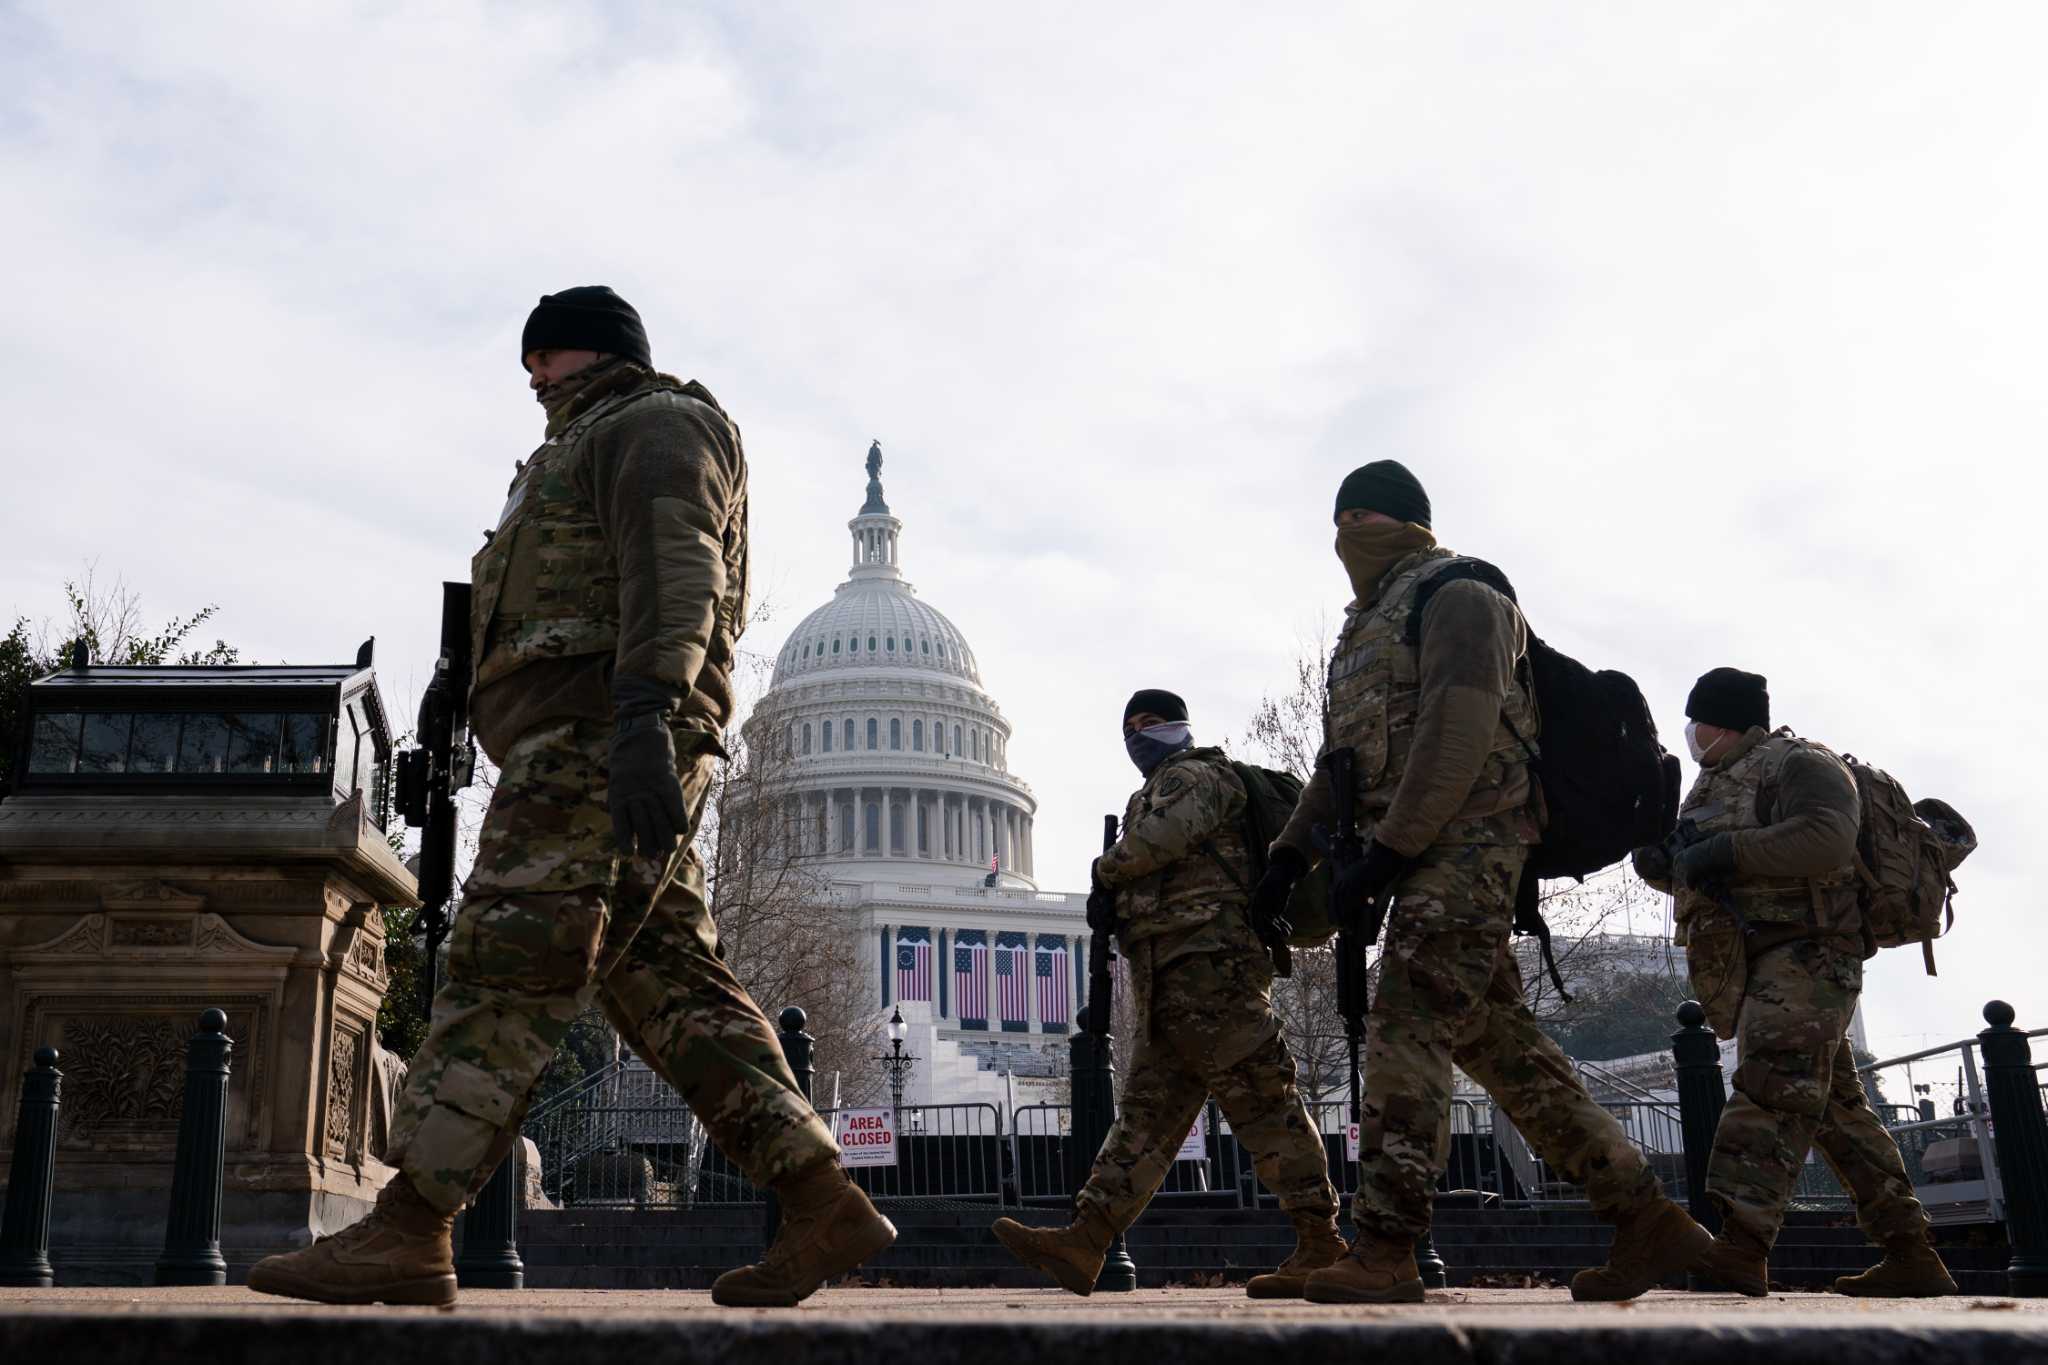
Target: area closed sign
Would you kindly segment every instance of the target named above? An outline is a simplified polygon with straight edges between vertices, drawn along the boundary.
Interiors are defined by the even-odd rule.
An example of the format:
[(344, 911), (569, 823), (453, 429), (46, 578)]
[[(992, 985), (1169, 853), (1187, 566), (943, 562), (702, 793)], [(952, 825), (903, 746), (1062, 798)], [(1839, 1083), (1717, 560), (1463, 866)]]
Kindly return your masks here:
[(894, 1110), (887, 1108), (858, 1108), (839, 1111), (834, 1118), (834, 1136), (840, 1151), (840, 1162), (843, 1167), (891, 1167), (897, 1165), (897, 1143)]

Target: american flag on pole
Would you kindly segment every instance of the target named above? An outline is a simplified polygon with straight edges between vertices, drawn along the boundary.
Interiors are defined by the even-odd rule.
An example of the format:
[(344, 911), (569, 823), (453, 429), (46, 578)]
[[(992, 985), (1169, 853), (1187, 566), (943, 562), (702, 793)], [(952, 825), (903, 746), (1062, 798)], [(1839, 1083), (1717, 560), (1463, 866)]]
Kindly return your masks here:
[(1063, 939), (1041, 937), (1035, 957), (1035, 973), (1039, 1016), (1047, 1032), (1064, 1031), (1070, 1014), (1068, 960), (1067, 950)]
[(998, 935), (995, 960), (998, 1011), (1003, 1031), (1028, 1031), (1027, 984), (1029, 977), (1029, 947), (1025, 934), (1008, 932)]
[(929, 929), (905, 928), (899, 930), (896, 954), (896, 992), (898, 1000), (930, 1002), (933, 998), (933, 947)]
[(963, 930), (958, 933), (953, 954), (954, 988), (958, 1014), (963, 1026), (986, 1028), (989, 981), (988, 950), (983, 931)]

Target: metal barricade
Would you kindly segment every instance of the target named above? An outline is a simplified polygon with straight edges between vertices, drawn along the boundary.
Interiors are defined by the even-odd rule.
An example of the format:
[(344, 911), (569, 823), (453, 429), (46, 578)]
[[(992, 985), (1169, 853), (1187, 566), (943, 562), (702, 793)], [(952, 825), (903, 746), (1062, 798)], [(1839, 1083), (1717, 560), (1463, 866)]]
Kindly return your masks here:
[(532, 1110), (521, 1129), (539, 1152), (541, 1194), (555, 1205), (655, 1208), (686, 1207), (696, 1203), (753, 1202), (761, 1196), (749, 1186), (736, 1190), (728, 1173), (706, 1161), (702, 1131), (687, 1106), (637, 1091), (624, 1067), (615, 1063)]
[[(909, 1106), (891, 1111), (895, 1136), (893, 1165), (851, 1166), (847, 1174), (877, 1202), (1000, 1204), (1007, 1202), (1006, 1187), (1013, 1184), (1011, 1146), (998, 1108), (989, 1102)], [(818, 1113), (831, 1126), (839, 1111), (824, 1109)]]
[[(1503, 1204), (1524, 1207), (1584, 1204), (1585, 1190), (1548, 1165), (1490, 1097), (1458, 1096), (1452, 1100), (1451, 1145), (1442, 1187), (1449, 1192), (1466, 1191)], [(1630, 1099), (1599, 1102), (1614, 1118), (1672, 1197), (1683, 1201), (1686, 1193), (1682, 1133), (1676, 1104), (1660, 1100)]]
[(1019, 1203), (1062, 1206), (1070, 1202), (1074, 1192), (1068, 1188), (1064, 1147), (1071, 1137), (1072, 1106), (1061, 1104), (1034, 1104), (1015, 1107), (1010, 1118), (1010, 1150), (1016, 1197)]

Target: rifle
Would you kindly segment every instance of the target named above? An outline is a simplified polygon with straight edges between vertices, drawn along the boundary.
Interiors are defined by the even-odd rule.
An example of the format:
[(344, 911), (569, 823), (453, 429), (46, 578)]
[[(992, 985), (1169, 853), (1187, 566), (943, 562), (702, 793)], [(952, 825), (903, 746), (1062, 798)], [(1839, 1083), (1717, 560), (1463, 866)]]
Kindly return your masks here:
[(450, 929), (448, 906), (453, 898), (457, 826), (455, 793), (468, 786), (474, 773), (475, 751), (469, 728), (468, 707), (473, 668), (470, 643), (471, 584), (444, 582), (440, 648), (433, 675), (420, 704), (416, 747), (399, 754), (396, 784), (399, 810), (407, 826), (422, 829), (417, 878), (422, 907), (416, 921), (425, 938), (422, 1010), (429, 1015), (437, 989), (437, 954)]
[[(1357, 907), (1340, 904), (1333, 893), (1329, 912), (1337, 930), (1335, 957), (1338, 1008), (1345, 1027), (1349, 1066), (1350, 1122), (1361, 1121), (1360, 1071), (1366, 1012), (1369, 1008), (1366, 947), (1377, 935), (1378, 923), (1373, 923), (1373, 932), (1368, 938)], [(1339, 874), (1364, 858), (1364, 846), (1356, 827), (1356, 754), (1346, 745), (1328, 750), (1321, 759), (1327, 775), (1334, 820), (1328, 857), (1330, 861), (1333, 892)], [(1384, 919), (1384, 908), (1377, 918)]]
[[(1089, 996), (1087, 1010), (1087, 1030), (1099, 1038), (1107, 1037), (1110, 1030), (1110, 1016), (1113, 981), (1111, 964), (1114, 960), (1112, 940), (1115, 925), (1111, 922), (1097, 927), (1092, 925), (1089, 961)], [(1107, 853), (1116, 843), (1119, 825), (1118, 816), (1111, 814), (1104, 817), (1103, 850)]]

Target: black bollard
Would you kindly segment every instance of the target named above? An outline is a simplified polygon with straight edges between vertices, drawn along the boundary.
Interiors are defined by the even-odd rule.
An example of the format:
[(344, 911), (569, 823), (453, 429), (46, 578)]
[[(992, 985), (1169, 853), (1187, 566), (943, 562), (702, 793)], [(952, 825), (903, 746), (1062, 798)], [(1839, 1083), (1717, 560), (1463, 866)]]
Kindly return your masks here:
[(205, 1010), (189, 1043), (187, 1075), (179, 1127), (164, 1251), (155, 1268), (155, 1283), (160, 1286), (221, 1285), (226, 1282), (226, 1264), (220, 1245), (227, 1097), (233, 1042), (225, 1035), (226, 1015), (216, 1008)]
[(513, 1145), (463, 1215), (462, 1248), (455, 1261), (458, 1284), (461, 1288), (522, 1289), (524, 1267), (517, 1245), (518, 1219), (523, 1203), (523, 1165), (524, 1145), (516, 1136)]
[(2040, 1080), (2033, 1069), (2027, 1035), (2013, 1027), (2015, 1012), (2011, 1005), (1994, 999), (1984, 1007), (1983, 1016), (1990, 1027), (1979, 1033), (1998, 1167), (2004, 1194), (2006, 1232), (2011, 1250), (2006, 1292), (2014, 1296), (2048, 1297), (2048, 1118), (2044, 1118)]
[(1426, 1229), (1416, 1240), (1414, 1254), (1421, 1280), (1426, 1289), (1442, 1289), (1448, 1286), (1447, 1264), (1434, 1246), (1432, 1232)]
[(806, 1031), (807, 1015), (803, 1009), (793, 1005), (785, 1008), (778, 1017), (779, 1032), (778, 1041), (799, 1088), (807, 1101), (812, 1100), (815, 1074), (814, 1057), (815, 1039)]
[[(778, 1043), (800, 1091), (808, 1102), (812, 1100), (815, 1075), (814, 1056), (815, 1038), (806, 1031), (807, 1015), (800, 1007), (792, 1005), (784, 1008), (778, 1016)], [(772, 1245), (779, 1230), (780, 1216), (779, 1200), (772, 1191), (764, 1191), (764, 1246)]]
[(59, 1053), (48, 1046), (35, 1052), (33, 1069), (24, 1074), (4, 1214), (0, 1221), (0, 1286), (51, 1288), (55, 1282), (48, 1246), (54, 1174), (54, 1156), (61, 1076), (57, 1068)]
[(1726, 1100), (1719, 1041), (1707, 1027), (1705, 1011), (1697, 1001), (1687, 1000), (1675, 1012), (1680, 1029), (1671, 1036), (1679, 1106), (1689, 1212), (1696, 1221), (1711, 1231), (1720, 1231), (1720, 1214), (1707, 1198), (1707, 1176), (1715, 1135)]
[[(1071, 1133), (1067, 1146), (1069, 1187), (1076, 1195), (1084, 1187), (1114, 1120), (1114, 1051), (1111, 1036), (1089, 1032), (1085, 1015), (1070, 1042), (1070, 1069)], [(1136, 1289), (1136, 1269), (1123, 1234), (1119, 1233), (1108, 1251), (1095, 1287), (1098, 1292), (1128, 1292)]]

